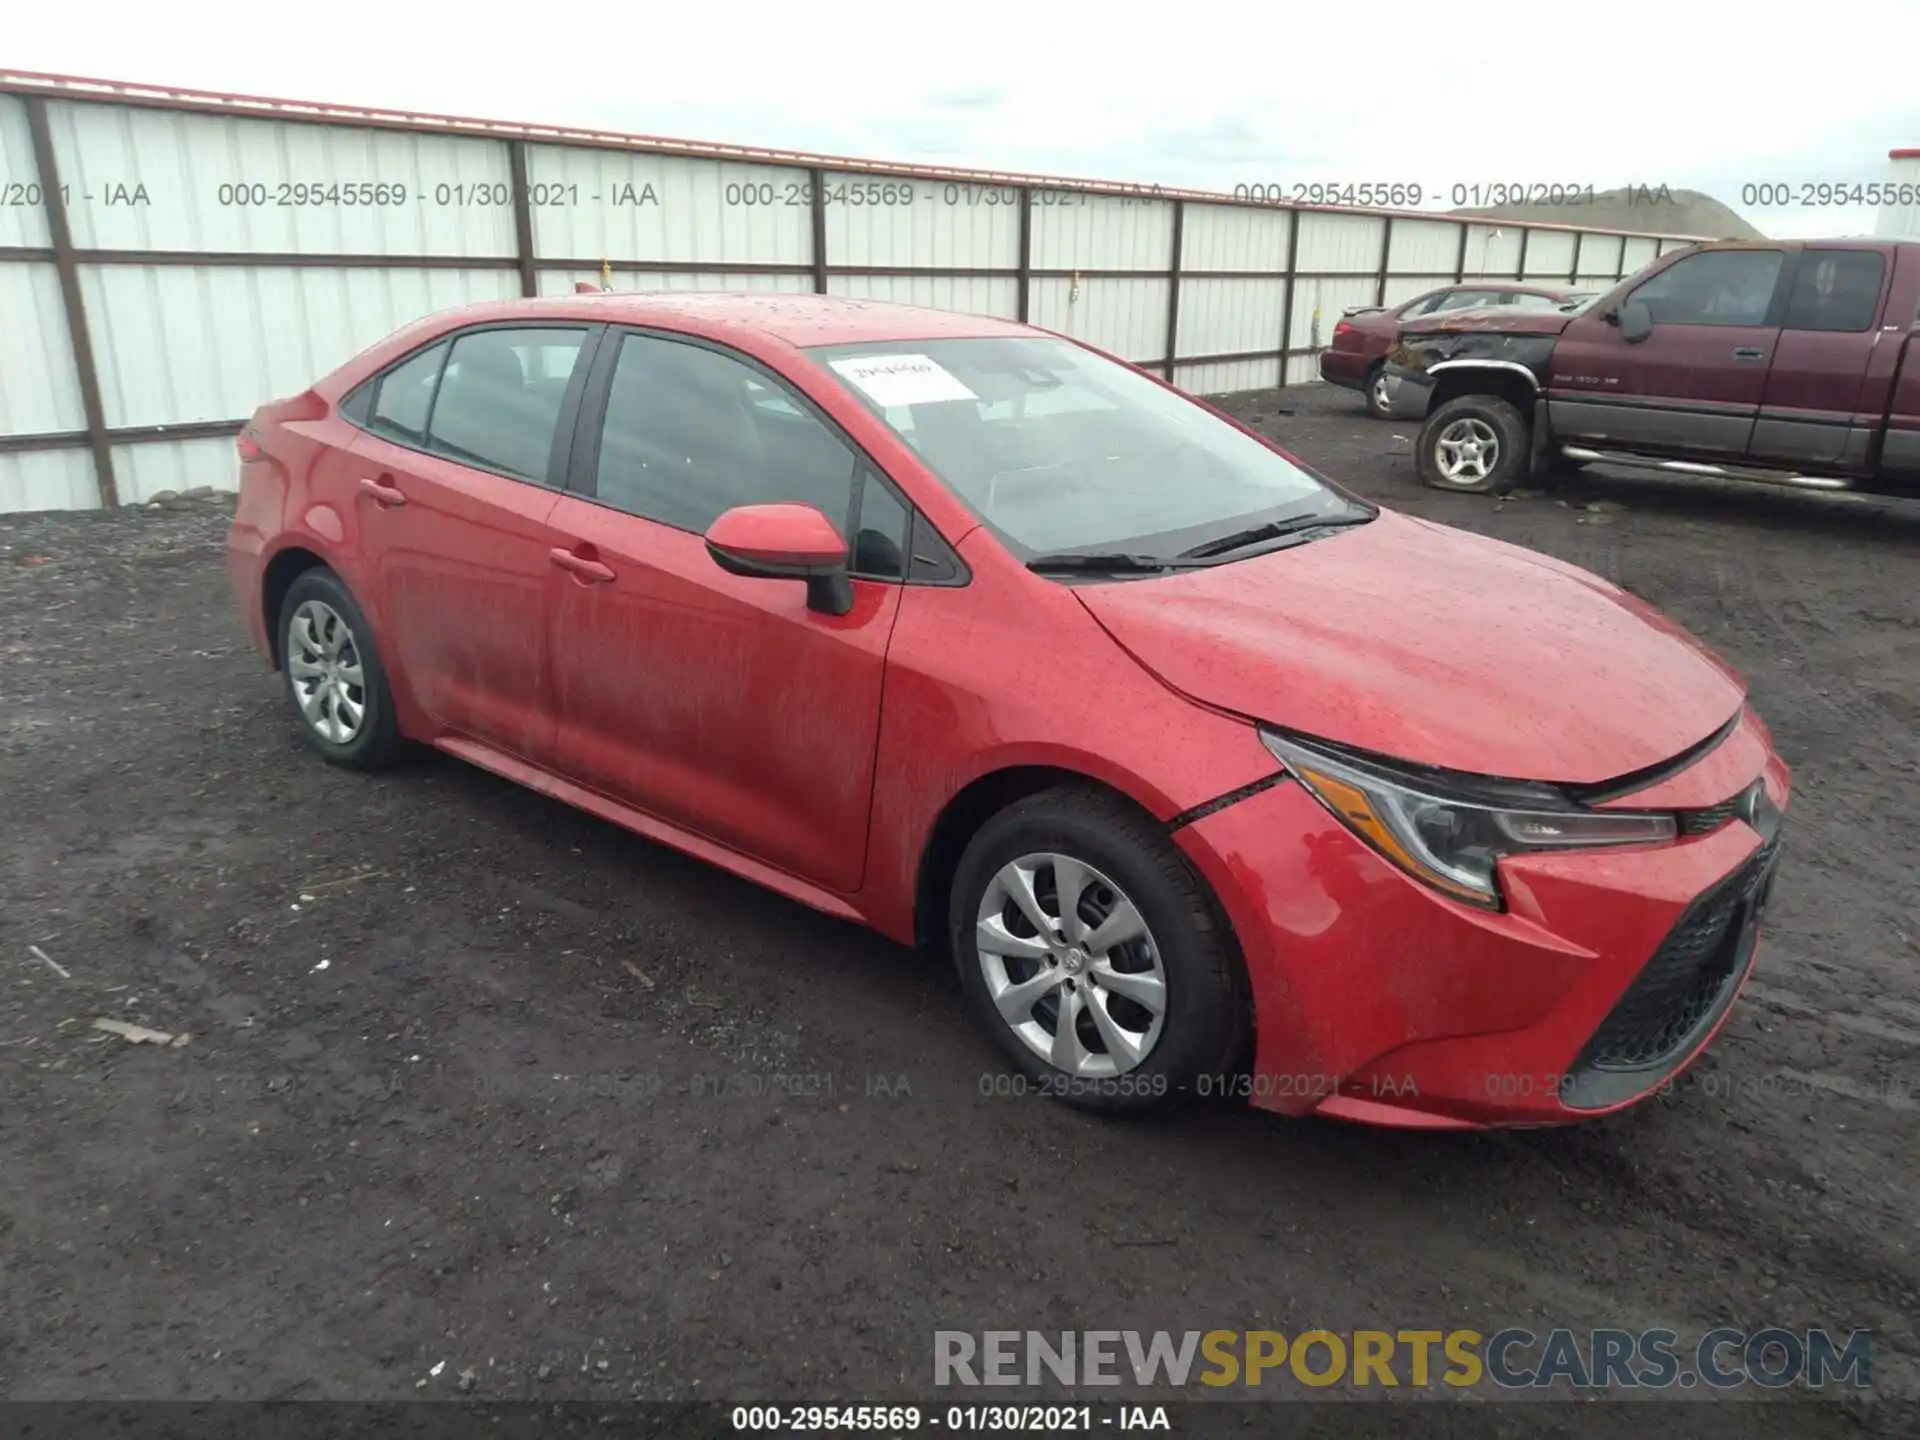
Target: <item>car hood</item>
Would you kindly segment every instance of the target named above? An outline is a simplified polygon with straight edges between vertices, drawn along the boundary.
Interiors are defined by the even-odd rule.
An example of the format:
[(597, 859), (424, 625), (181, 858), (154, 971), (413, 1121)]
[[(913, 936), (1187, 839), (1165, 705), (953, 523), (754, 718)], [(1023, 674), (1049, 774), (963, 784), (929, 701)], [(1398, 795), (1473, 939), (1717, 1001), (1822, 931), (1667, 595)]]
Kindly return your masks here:
[(1202, 703), (1285, 728), (1419, 764), (1516, 779), (1592, 785), (1665, 761), (1711, 734), (1737, 712), (1745, 696), (1739, 675), (1652, 607), (1597, 576), (1539, 553), (1384, 510), (1374, 521), (1305, 544), (1223, 565), (1143, 580), (1076, 587), (1077, 596), (1115, 640), (1162, 681)]
[[(1532, 311), (1506, 306), (1490, 306), (1452, 312), (1440, 318), (1422, 319), (1417, 326), (1417, 334), (1444, 334), (1474, 332), (1494, 332), (1506, 334), (1559, 335), (1576, 316), (1558, 311)], [(1408, 326), (1407, 333), (1414, 333), (1415, 327)]]

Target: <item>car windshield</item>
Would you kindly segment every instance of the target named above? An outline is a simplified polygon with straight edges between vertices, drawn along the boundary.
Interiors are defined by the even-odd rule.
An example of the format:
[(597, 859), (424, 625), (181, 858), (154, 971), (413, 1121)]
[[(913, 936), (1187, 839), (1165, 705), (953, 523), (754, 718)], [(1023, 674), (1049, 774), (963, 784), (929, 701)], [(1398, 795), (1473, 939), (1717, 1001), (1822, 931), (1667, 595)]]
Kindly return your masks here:
[(923, 462), (1022, 560), (1064, 552), (1125, 551), (1134, 556), (1170, 558), (1260, 525), (1309, 525), (1318, 518), (1349, 520), (1372, 512), (1201, 406), (1129, 369), (1065, 340), (1020, 336), (814, 347), (808, 352), (918, 453)]
[(1599, 292), (1583, 292), (1567, 295), (1558, 308), (1565, 313), (1579, 314), (1589, 307), (1599, 296)]

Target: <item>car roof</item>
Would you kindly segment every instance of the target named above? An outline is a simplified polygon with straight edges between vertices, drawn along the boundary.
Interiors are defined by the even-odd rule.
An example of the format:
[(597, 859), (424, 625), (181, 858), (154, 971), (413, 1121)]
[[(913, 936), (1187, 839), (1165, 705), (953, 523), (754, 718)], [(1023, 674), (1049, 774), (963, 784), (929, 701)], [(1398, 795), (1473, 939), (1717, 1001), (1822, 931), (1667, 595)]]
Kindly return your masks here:
[(724, 341), (752, 336), (773, 339), (795, 347), (967, 337), (1038, 336), (1047, 332), (1002, 319), (918, 306), (840, 296), (767, 292), (685, 292), (603, 292), (486, 303), (463, 310), (461, 320), (579, 319), (671, 329)]

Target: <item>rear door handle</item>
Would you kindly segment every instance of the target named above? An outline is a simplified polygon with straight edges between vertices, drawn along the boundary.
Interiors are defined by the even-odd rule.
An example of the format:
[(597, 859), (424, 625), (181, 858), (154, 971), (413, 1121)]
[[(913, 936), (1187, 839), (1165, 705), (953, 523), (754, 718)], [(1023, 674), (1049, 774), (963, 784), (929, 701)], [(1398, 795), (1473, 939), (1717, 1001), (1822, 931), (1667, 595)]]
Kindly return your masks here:
[(1733, 358), (1737, 360), (1758, 360), (1766, 357), (1764, 349), (1757, 347), (1735, 347), (1732, 352)]
[(359, 483), (361, 490), (371, 496), (384, 508), (396, 507), (406, 504), (406, 498), (403, 492), (389, 482), (364, 477)]
[(556, 547), (549, 551), (552, 563), (561, 568), (567, 570), (588, 583), (607, 583), (615, 580), (615, 572), (604, 564), (581, 556), (568, 549)]

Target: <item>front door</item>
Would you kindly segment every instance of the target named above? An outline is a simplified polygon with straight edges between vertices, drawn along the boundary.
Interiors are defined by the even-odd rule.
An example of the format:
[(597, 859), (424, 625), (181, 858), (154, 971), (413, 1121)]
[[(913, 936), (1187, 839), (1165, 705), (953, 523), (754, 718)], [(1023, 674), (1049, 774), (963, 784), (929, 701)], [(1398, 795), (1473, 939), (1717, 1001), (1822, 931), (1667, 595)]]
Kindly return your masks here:
[[(738, 505), (798, 500), (818, 507), (844, 535), (873, 530), (872, 507), (891, 506), (883, 527), (898, 533), (907, 513), (812, 405), (745, 358), (707, 344), (630, 331), (596, 365), (573, 474), (581, 494), (564, 496), (550, 520), (572, 559), (552, 571), (552, 677), (559, 720), (558, 769), (580, 783), (827, 889), (851, 893), (863, 879), (885, 657), (901, 594), (898, 579), (863, 578), (856, 563), (853, 610), (842, 617), (810, 611), (803, 582), (739, 577), (722, 570), (706, 551), (702, 533), (723, 512)], [(853, 518), (857, 475), (862, 511)]]
[(1571, 320), (1552, 352), (1548, 388), (1549, 417), (1556, 438), (1606, 449), (1739, 460), (1746, 455), (1779, 337), (1784, 249), (1744, 247), (1686, 254), (1618, 298), (1617, 305), (1643, 304), (1653, 322), (1652, 332), (1636, 343), (1624, 339), (1619, 324), (1606, 318), (1616, 307), (1592, 308)]
[(387, 372), (373, 398), (365, 433), (352, 446), (361, 481), (355, 493), (381, 639), (417, 703), (438, 726), (537, 762), (550, 758), (554, 723), (546, 672), (546, 613), (555, 539), (547, 524), (559, 497), (552, 480), (559, 421), (589, 328), (490, 327), (461, 333)]

